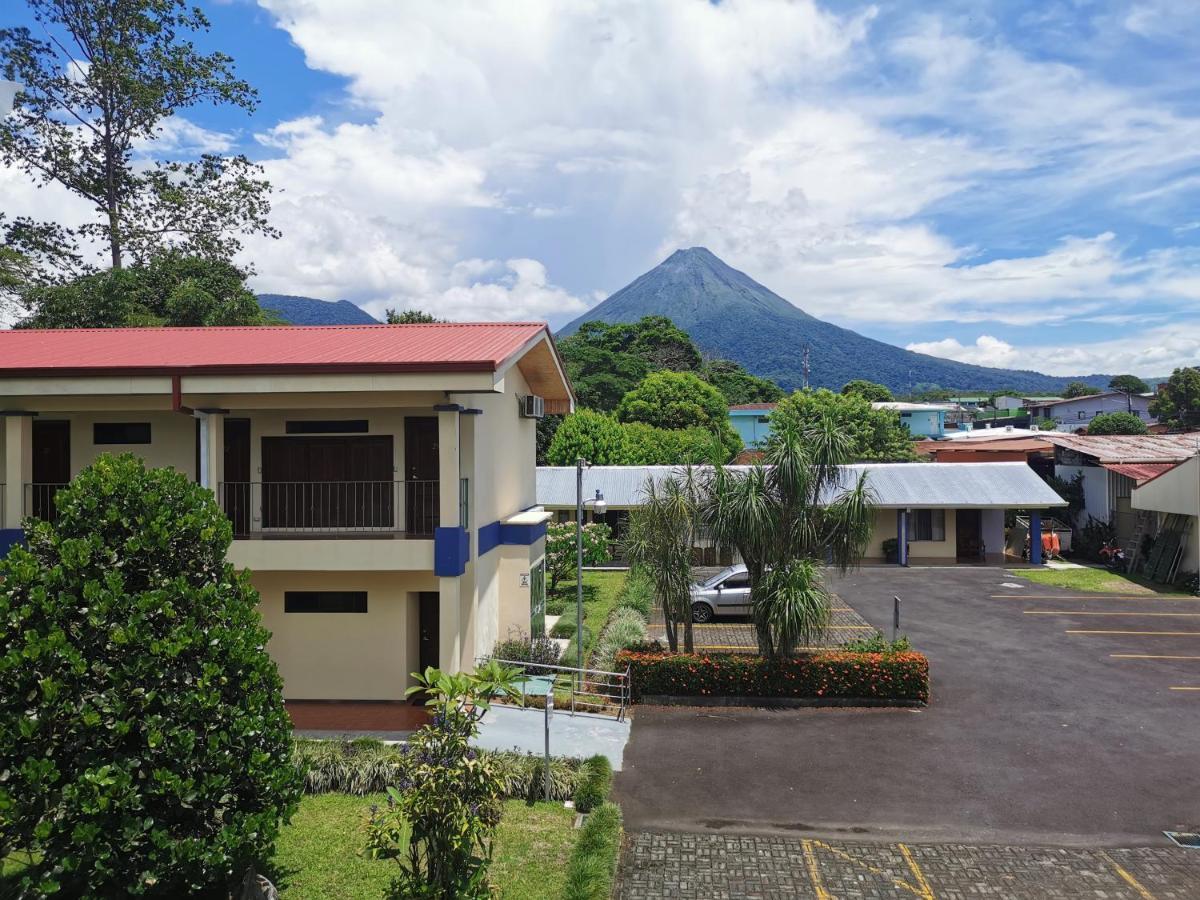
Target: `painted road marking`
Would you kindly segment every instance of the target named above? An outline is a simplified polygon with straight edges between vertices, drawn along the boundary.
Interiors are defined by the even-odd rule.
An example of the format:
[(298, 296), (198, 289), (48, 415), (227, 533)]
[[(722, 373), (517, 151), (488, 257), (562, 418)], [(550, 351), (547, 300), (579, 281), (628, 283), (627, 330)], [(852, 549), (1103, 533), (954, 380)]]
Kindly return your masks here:
[(1163, 655), (1141, 654), (1110, 654), (1110, 658), (1133, 659), (1156, 659), (1179, 660), (1200, 660), (1200, 656), (1194, 655)]
[(1114, 630), (1091, 630), (1069, 629), (1064, 632), (1070, 634), (1120, 635), (1161, 636), (1195, 636), (1200, 637), (1200, 632), (1194, 631), (1136, 631)]
[[(903, 845), (898, 845), (918, 880), (918, 886), (914, 886), (884, 870), (871, 865), (839, 849), (819, 840), (807, 840), (803, 843), (826, 850), (839, 858), (875, 875), (891, 880), (896, 886), (908, 891), (923, 900), (937, 900), (920, 870)], [(815, 864), (815, 853), (813, 858)]]
[(1169, 595), (1143, 594), (1135, 595), (1111, 595), (1097, 594), (1075, 595), (1019, 595), (1003, 594), (1001, 595), (990, 595), (992, 599), (1012, 599), (1048, 601), (1053, 600), (1094, 600), (1117, 601), (1153, 601), (1176, 602), (1200, 602), (1200, 597)]
[(1026, 610), (1022, 613), (1029, 615), (1056, 615), (1079, 616), (1127, 616), (1150, 617), (1200, 617), (1200, 612), (1152, 612), (1130, 611), (1094, 611), (1072, 610)]
[(823, 878), (815, 854), (812, 841), (804, 838), (802, 845), (808, 872), (817, 900), (832, 900), (831, 896), (824, 886)]
[(1155, 900), (1154, 895), (1147, 889), (1131, 874), (1124, 868), (1117, 863), (1104, 851), (1100, 851), (1100, 855), (1109, 863), (1120, 877), (1144, 900)]
[(1168, 689), (1175, 691), (1200, 691), (1200, 686), (1172, 686)]

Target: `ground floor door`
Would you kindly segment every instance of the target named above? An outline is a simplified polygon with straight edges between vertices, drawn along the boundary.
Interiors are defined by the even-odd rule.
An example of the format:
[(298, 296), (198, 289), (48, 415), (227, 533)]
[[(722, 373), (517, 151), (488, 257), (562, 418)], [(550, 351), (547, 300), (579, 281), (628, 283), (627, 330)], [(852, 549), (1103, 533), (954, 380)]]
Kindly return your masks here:
[[(70, 423), (66, 421), (43, 421), (35, 419), (32, 424), (32, 496), (26, 498), (27, 510), (35, 517), (51, 521), (55, 518), (54, 497), (58, 489), (71, 480), (70, 453)], [(18, 485), (10, 485), (9, 490), (20, 490)]]
[(956, 524), (956, 557), (962, 561), (981, 561), (984, 557), (984, 545), (982, 535), (982, 512), (977, 509), (958, 509), (955, 514)]
[(419, 641), (418, 656), (419, 669), (423, 672), (426, 667), (439, 667), (439, 609), (440, 595), (436, 592), (421, 592), (418, 596)]

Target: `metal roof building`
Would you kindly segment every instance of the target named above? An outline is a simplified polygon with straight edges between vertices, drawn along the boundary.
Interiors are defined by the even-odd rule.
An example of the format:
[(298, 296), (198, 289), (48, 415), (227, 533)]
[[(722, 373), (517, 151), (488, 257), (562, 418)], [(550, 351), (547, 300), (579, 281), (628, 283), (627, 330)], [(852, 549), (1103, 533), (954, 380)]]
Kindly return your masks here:
[[(1027, 465), (1021, 462), (995, 463), (884, 463), (843, 466), (843, 484), (848, 487), (864, 474), (878, 508), (923, 509), (949, 508), (972, 509), (1046, 508), (1066, 506), (1065, 502)], [(641, 505), (648, 478), (658, 481), (684, 469), (676, 466), (593, 466), (583, 474), (583, 496), (588, 498), (601, 491), (609, 507), (619, 509)], [(576, 501), (575, 467), (538, 467), (536, 497), (539, 505), (549, 508), (574, 508)], [(748, 467), (728, 467), (735, 470), (743, 470)]]

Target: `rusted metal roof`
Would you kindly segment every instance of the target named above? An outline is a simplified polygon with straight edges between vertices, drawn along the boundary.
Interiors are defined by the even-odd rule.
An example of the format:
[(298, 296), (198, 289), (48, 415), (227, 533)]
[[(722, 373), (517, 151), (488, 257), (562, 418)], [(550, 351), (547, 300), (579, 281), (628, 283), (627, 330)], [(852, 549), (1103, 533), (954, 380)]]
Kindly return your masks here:
[(548, 331), (546, 323), (525, 322), (519, 323), (446, 323), (399, 325), (85, 329), (0, 331), (0, 376), (104, 374), (115, 372), (175, 374), (192, 372), (253, 373), (259, 370), (309, 372), (494, 371)]
[(1100, 463), (1160, 463), (1176, 462), (1197, 454), (1200, 449), (1200, 434), (1150, 435), (1080, 435), (1061, 432), (1043, 432), (1040, 438), (1053, 444), (1094, 458)]
[(1180, 464), (1177, 461), (1168, 463), (1130, 463), (1126, 464), (1110, 463), (1102, 463), (1102, 467), (1118, 474), (1125, 476), (1134, 480), (1137, 487)]
[(758, 403), (754, 403), (731, 405), (729, 408), (730, 411), (772, 411), (779, 405), (774, 402), (762, 402)]

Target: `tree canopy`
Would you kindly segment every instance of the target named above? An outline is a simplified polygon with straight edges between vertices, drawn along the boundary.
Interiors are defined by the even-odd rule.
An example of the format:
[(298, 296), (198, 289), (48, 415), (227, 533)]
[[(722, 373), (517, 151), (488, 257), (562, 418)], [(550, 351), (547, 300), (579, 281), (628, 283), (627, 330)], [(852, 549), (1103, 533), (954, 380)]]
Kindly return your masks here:
[(1150, 386), (1142, 379), (1132, 374), (1125, 374), (1115, 376), (1109, 381), (1108, 388), (1113, 391), (1119, 391), (1125, 393), (1136, 393), (1141, 394), (1150, 392)]
[(228, 262), (169, 251), (154, 256), (146, 263), (84, 275), (63, 283), (28, 287), (19, 293), (26, 312), (18, 327), (55, 328), (98, 328), (159, 325), (178, 326), (250, 325), (275, 323), (277, 319), (260, 308), (254, 295), (245, 285), (246, 273)]
[(385, 312), (385, 324), (427, 324), (440, 323), (446, 321), (436, 317), (429, 313), (416, 309), (408, 309), (401, 311), (389, 307)]
[(862, 379), (857, 379), (849, 382), (843, 386), (841, 393), (845, 395), (854, 394), (861, 396), (872, 402), (887, 402), (895, 400), (892, 392), (886, 386)]
[(1192, 367), (1176, 368), (1165, 385), (1151, 402), (1149, 409), (1150, 413), (1163, 422), (1176, 429), (1189, 430), (1200, 428), (1200, 368)]
[(781, 401), (770, 417), (772, 433), (767, 446), (779, 433), (804, 434), (822, 426), (822, 422), (833, 422), (849, 440), (847, 451), (850, 460), (911, 460), (915, 458), (910, 434), (900, 423), (898, 414), (891, 410), (875, 410), (866, 398), (856, 394), (836, 394), (826, 389), (798, 391)]
[(715, 360), (705, 365), (702, 372), (703, 379), (715, 387), (723, 394), (728, 405), (776, 402), (785, 396), (785, 392), (773, 381), (750, 374), (739, 364), (730, 360)]
[(1140, 417), (1132, 413), (1124, 411), (1117, 411), (1097, 415), (1091, 419), (1087, 426), (1087, 435), (1139, 435), (1148, 433), (1147, 425)]
[(0, 158), (43, 183), (57, 183), (92, 206), (94, 218), (77, 227), (23, 221), (9, 240), (63, 262), (89, 241), (103, 245), (114, 269), (129, 261), (144, 261), (163, 249), (178, 248), (190, 254), (229, 260), (239, 248), (242, 235), (276, 233), (267, 221), (270, 188), (259, 167), (244, 156), (205, 152), (190, 158), (142, 163), (138, 147), (154, 141), (170, 117), (197, 105), (221, 105), (252, 111), (258, 101), (253, 87), (235, 75), (231, 56), (198, 49), (211, 25), (200, 9), (180, 0), (114, 0), (104, 3), (79, 3), (68, 0), (26, 0), (45, 37), (22, 27), (0, 29), (0, 76), (23, 83), (12, 114), (0, 121)]
[(617, 417), (624, 422), (643, 422), (652, 426), (671, 429), (697, 427), (712, 429), (718, 427), (726, 421), (728, 413), (725, 398), (717, 389), (690, 372), (660, 371), (649, 374), (642, 382), (623, 397), (616, 411)]
[(621, 424), (610, 414), (582, 408), (565, 417), (555, 433), (546, 452), (546, 460), (549, 465), (574, 465), (577, 459), (583, 458), (596, 465), (623, 465), (628, 457), (625, 431)]
[(1103, 389), (1088, 384), (1080, 381), (1074, 381), (1067, 384), (1063, 393), (1064, 398), (1069, 399), (1100, 394), (1103, 393)]

